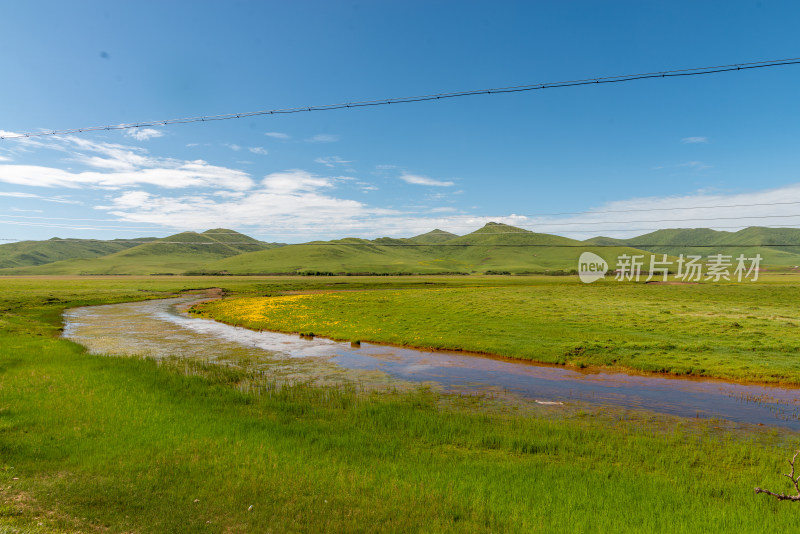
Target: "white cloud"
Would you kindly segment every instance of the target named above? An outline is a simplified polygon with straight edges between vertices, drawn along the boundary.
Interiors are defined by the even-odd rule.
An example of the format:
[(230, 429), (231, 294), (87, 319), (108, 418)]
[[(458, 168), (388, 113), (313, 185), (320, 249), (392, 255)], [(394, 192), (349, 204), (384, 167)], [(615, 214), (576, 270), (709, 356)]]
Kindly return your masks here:
[(273, 173), (268, 175), (263, 179), (262, 184), (267, 192), (279, 194), (289, 194), (299, 192), (310, 192), (322, 188), (330, 188), (334, 186), (334, 182), (332, 178), (327, 178), (319, 177), (305, 171), (299, 170), (292, 170), (283, 172)]
[(253, 183), (249, 176), (241, 171), (211, 165), (201, 160), (182, 162), (176, 166), (147, 168), (126, 171), (104, 172), (87, 171), (83, 172), (72, 172), (55, 168), (27, 165), (0, 165), (0, 181), (18, 185), (42, 187), (56, 187), (77, 188), (84, 186), (112, 189), (142, 184), (146, 184), (169, 188), (204, 187), (225, 187), (236, 190), (245, 190), (250, 188)]
[(389, 170), (397, 168), (397, 166), (395, 165), (383, 164), (379, 164), (374, 167), (378, 170)]
[(263, 135), (274, 138), (279, 139), (285, 140), (290, 138), (290, 135), (286, 134), (287, 133), (275, 132), (268, 132)]
[(223, 145), (234, 151), (239, 151), (243, 148), (240, 145), (228, 143), (226, 143)]
[[(114, 199), (110, 205), (97, 207), (110, 212), (125, 221), (158, 224), (168, 227), (187, 229), (200, 229), (218, 226), (235, 227), (246, 225), (260, 225), (266, 228), (277, 227), (284, 229), (301, 228), (311, 226), (318, 228), (332, 228), (355, 223), (359, 218), (380, 212), (380, 210), (368, 210), (364, 204), (357, 201), (332, 197), (310, 190), (315, 185), (304, 181), (299, 188), (282, 181), (282, 177), (271, 175), (265, 187), (238, 198), (231, 198), (221, 201), (205, 195), (196, 195), (171, 198), (155, 195), (142, 191), (129, 191)], [(282, 230), (276, 233), (295, 234), (297, 232)]]
[(706, 137), (686, 137), (681, 139), (681, 142), (685, 144), (707, 143), (708, 143), (708, 138)]
[(12, 161), (10, 157), (0, 155), (0, 162), (5, 162)]
[(317, 134), (306, 140), (307, 142), (318, 143), (330, 143), (339, 141), (340, 137), (339, 135), (327, 134)]
[(315, 159), (314, 161), (322, 164), (328, 167), (332, 168), (338, 165), (346, 165), (353, 162), (348, 160), (344, 160), (338, 156), (331, 156), (329, 157), (320, 157)]
[(261, 155), (267, 155), (269, 154), (268, 150), (262, 147), (249, 147), (248, 150), (253, 153)]
[(131, 138), (135, 139), (139, 141), (143, 141), (155, 138), (161, 137), (165, 134), (162, 131), (151, 128), (134, 128), (130, 129), (124, 130), (124, 135)]
[(400, 177), (400, 179), (410, 184), (430, 186), (441, 187), (449, 187), (455, 185), (455, 183), (451, 181), (442, 181), (423, 176), (406, 173), (403, 173)]
[(144, 148), (92, 141), (85, 138), (69, 136), (46, 141), (37, 141), (37, 147), (59, 150), (67, 153), (70, 160), (95, 170), (75, 171), (36, 165), (0, 165), (0, 182), (37, 187), (64, 187), (71, 188), (90, 187), (111, 189), (146, 184), (169, 188), (200, 187), (220, 187), (235, 190), (246, 190), (254, 185), (253, 179), (243, 171), (212, 165), (202, 160), (189, 161), (150, 156)]

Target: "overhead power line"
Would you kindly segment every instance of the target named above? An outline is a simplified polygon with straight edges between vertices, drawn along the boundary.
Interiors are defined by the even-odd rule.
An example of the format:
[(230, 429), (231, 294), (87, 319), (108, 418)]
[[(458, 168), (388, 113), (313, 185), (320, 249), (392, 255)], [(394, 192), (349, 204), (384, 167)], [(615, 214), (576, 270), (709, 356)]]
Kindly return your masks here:
[[(622, 243), (614, 244), (571, 243), (567, 244), (529, 243), (440, 243), (432, 244), (410, 243), (345, 243), (323, 242), (309, 242), (305, 243), (287, 244), (282, 246), (338, 246), (357, 247), (361, 246), (376, 247), (406, 247), (413, 248), (424, 247), (429, 248), (452, 247), (485, 247), (490, 248), (497, 247), (526, 248), (530, 247), (539, 248), (633, 248), (666, 247), (678, 249), (689, 248), (749, 248), (772, 247), (800, 247), (800, 243), (744, 244), (673, 244), (669, 243), (641, 244)], [(129, 244), (159, 244), (182, 245), (204, 245), (208, 246), (221, 245), (257, 245), (261, 243), (243, 242), (194, 242), (154, 240), (156, 241), (125, 241)], [(65, 239), (62, 241), (82, 241), (103, 242), (103, 240), (91, 239)], [(0, 238), (0, 241), (15, 241), (12, 239)], [(276, 247), (268, 250), (284, 247)]]
[[(745, 207), (759, 207), (789, 205), (799, 205), (800, 201), (787, 201), (785, 202), (774, 202), (741, 204), (707, 205), (680, 207), (660, 207), (611, 210), (591, 210), (570, 212), (538, 213), (502, 215), (471, 215), (467, 214), (457, 215), (445, 215), (438, 218), (455, 219), (483, 219), (517, 217), (531, 218), (544, 217), (552, 217), (570, 215), (594, 215), (616, 213), (653, 212), (664, 211), (679, 211), (699, 209), (715, 209)], [(83, 221), (108, 222), (123, 222), (119, 219), (101, 218), (79, 218), (34, 216), (7, 214), (0, 214), (1, 217), (20, 219)], [(474, 225), (459, 225), (459, 227), (469, 227)], [(355, 227), (371, 228), (368, 225)], [(434, 215), (428, 218), (438, 219)], [(428, 225), (420, 225), (414, 227), (422, 227)], [(290, 228), (299, 228), (294, 225)], [(689, 221), (698, 219), (685, 219)]]
[[(65, 229), (98, 230), (113, 230), (131, 232), (157, 231), (165, 226), (158, 225), (135, 227), (116, 225), (98, 225), (78, 223), (77, 221), (110, 222), (125, 222), (119, 219), (79, 218), (35, 216), (27, 216), (0, 214), (0, 224)], [(517, 223), (550, 228), (556, 228), (570, 226), (590, 226), (596, 231), (596, 225), (671, 222), (687, 223), (697, 221), (779, 219), (800, 217), (799, 214), (759, 215), (741, 215), (729, 217), (691, 217), (664, 219), (618, 220), (597, 220), (554, 222), (536, 221), (521, 221)], [(515, 217), (533, 218), (560, 215), (594, 215), (610, 213), (624, 213), (678, 210), (787, 205), (800, 203), (800, 202), (786, 202), (709, 206), (700, 206), (680, 208), (648, 208), (624, 210), (569, 212), (558, 214), (547, 214), (511, 215)], [(298, 235), (319, 234), (318, 226), (283, 226), (271, 225), (268, 229), (272, 232), (280, 232), (285, 235)], [(440, 224), (449, 228), (473, 228), (477, 223), (456, 225), (443, 220), (438, 220), (434, 216), (433, 221), (426, 224), (402, 224), (402, 228), (387, 228), (387, 230), (410, 230), (430, 227), (431, 225)], [(449, 220), (457, 219), (480, 220), (495, 218), (506, 218), (510, 216), (463, 215), (445, 216)], [(370, 230), (374, 228), (375, 224), (363, 223), (347, 225), (347, 230), (352, 231), (361, 229)], [(37, 221), (68, 221), (63, 223), (35, 222)], [(741, 226), (715, 226), (715, 228), (732, 228)], [(604, 232), (615, 230), (599, 229)], [(207, 236), (214, 233), (202, 232)]]
[[(636, 221), (597, 221), (550, 223), (534, 223), (535, 229), (523, 228), (525, 230), (536, 233), (574, 233), (622, 232), (653, 231), (667, 229), (663, 227), (657, 228), (650, 227), (642, 228), (607, 228), (606, 226), (615, 224), (672, 222), (690, 224), (694, 221), (704, 221), (781, 218), (799, 218), (800, 214), (790, 215), (680, 219), (640, 220)], [(0, 224), (38, 228), (49, 228), (59, 230), (108, 231), (131, 233), (164, 232), (156, 228), (150, 227), (144, 228), (117, 226), (99, 226), (84, 224), (54, 224), (42, 222), (9, 221), (0, 219)], [(250, 232), (254, 235), (263, 235), (292, 237), (309, 236), (319, 236), (320, 232), (318, 227), (281, 227), (271, 226), (266, 231)], [(401, 227), (383, 228), (382, 232), (416, 231), (432, 226), (406, 225)], [(370, 226), (354, 225), (341, 229), (348, 231), (358, 231), (369, 230), (369, 235), (376, 235)], [(797, 228), (800, 223), (786, 224), (768, 224), (764, 225), (755, 223), (758, 227), (781, 228)], [(747, 228), (747, 223), (735, 225), (709, 225), (709, 229), (720, 229)], [(443, 225), (449, 228), (475, 228), (475, 225)], [(517, 235), (521, 232), (493, 232), (494, 235), (506, 234)], [(680, 226), (669, 229), (697, 229), (697, 227)], [(203, 235), (218, 235), (213, 233), (198, 232)]]
[(98, 131), (131, 129), (145, 127), (228, 120), (267, 115), (293, 114), (306, 112), (368, 107), (450, 99), (468, 96), (515, 93), (547, 89), (626, 82), (647, 79), (693, 76), (776, 67), (800, 64), (800, 58), (781, 59), (653, 72), (552, 82), (536, 83), (524, 85), (428, 94), (402, 97), (355, 101), (333, 104), (315, 105), (254, 111), (137, 122), (112, 125), (18, 133), (3, 135), (0, 139), (26, 138), (50, 135), (60, 135)]
[[(345, 239), (355, 238), (342, 238), (334, 241), (313, 241), (301, 243), (291, 243), (285, 245), (298, 246), (326, 246), (415, 247), (437, 247), (441, 246), (456, 247), (469, 247), (473, 246), (492, 247), (582, 247), (586, 248), (601, 247), (670, 247), (681, 248), (714, 247), (800, 247), (800, 243), (742, 244), (691, 244), (679, 245), (667, 243), (659, 244), (595, 244), (582, 242), (573, 244), (509, 243), (505, 244), (481, 243), (461, 243), (457, 244), (437, 243), (431, 244), (409, 243), (377, 243), (373, 240), (364, 240), (367, 242), (341, 242)], [(193, 245), (258, 245), (266, 243), (249, 241), (242, 242), (210, 241), (176, 241), (165, 238), (155, 238), (151, 240), (121, 239), (106, 240), (94, 238), (61, 238), (41, 241), (49, 243), (98, 242), (111, 242), (116, 241), (127, 244), (170, 244)], [(601, 229), (596, 231), (611, 232), (652, 231), (663, 230), (663, 228), (626, 228), (624, 229)], [(526, 232), (493, 232), (485, 235), (516, 235), (520, 236), (531, 235)], [(795, 225), (770, 225), (762, 227), (775, 229), (784, 228), (800, 229)], [(0, 238), (0, 241), (19, 242), (25, 240), (17, 238)], [(232, 235), (226, 232), (211, 233), (204, 233), (200, 235)], [(742, 228), (741, 224), (736, 226), (716, 226), (712, 228)], [(587, 233), (586, 229), (578, 231), (566, 231), (561, 233)], [(384, 237), (375, 239), (393, 239), (400, 240), (409, 238)], [(692, 228), (678, 228), (678, 230), (692, 230)], [(455, 236), (460, 238), (467, 236)]]

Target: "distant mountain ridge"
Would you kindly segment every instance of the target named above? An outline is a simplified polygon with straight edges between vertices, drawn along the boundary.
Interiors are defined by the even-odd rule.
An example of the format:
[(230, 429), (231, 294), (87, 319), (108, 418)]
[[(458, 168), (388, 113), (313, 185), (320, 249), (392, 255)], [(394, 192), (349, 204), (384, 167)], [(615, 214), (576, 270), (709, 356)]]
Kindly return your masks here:
[(646, 266), (651, 255), (698, 255), (706, 257), (712, 254), (762, 256), (762, 265), (786, 269), (800, 265), (800, 229), (779, 229), (752, 227), (735, 232), (725, 232), (706, 229), (665, 229), (625, 240), (600, 236), (583, 241), (528, 230), (500, 223), (488, 223), (481, 228), (462, 236), (438, 229), (409, 238), (342, 239), (290, 245), (263, 242), (233, 230), (218, 228), (201, 232), (183, 232), (164, 238), (144, 238), (112, 241), (54, 239), (0, 245), (0, 274), (32, 275), (121, 274), (309, 274), (313, 273), (336, 274), (535, 273), (574, 271), (581, 252), (591, 251), (605, 259), (612, 268), (621, 254), (642, 255)]

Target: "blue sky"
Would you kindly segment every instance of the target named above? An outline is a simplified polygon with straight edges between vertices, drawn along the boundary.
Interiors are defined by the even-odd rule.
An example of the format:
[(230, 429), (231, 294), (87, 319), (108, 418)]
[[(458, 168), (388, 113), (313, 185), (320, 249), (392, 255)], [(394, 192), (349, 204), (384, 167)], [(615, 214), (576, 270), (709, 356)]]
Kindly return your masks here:
[[(440, 227), (463, 235), (491, 220), (582, 239), (595, 235), (634, 236), (659, 227), (713, 227), (732, 230), (749, 225), (800, 225), (800, 188), (799, 65), (735, 73), (465, 98), (443, 101), (53, 137), (0, 141), (0, 235), (1, 239), (90, 238), (165, 236), (177, 231), (229, 227), (269, 241), (295, 242), (342, 237), (410, 236)], [(765, 60), (800, 56), (797, 34), (799, 2), (680, 2), (535, 1), (525, 2), (411, 1), (329, 2), (5, 2), (0, 9), (0, 32), (6, 45), (0, 56), (0, 131), (15, 133), (331, 103)], [(683, 209), (694, 206), (736, 206), (728, 208)]]

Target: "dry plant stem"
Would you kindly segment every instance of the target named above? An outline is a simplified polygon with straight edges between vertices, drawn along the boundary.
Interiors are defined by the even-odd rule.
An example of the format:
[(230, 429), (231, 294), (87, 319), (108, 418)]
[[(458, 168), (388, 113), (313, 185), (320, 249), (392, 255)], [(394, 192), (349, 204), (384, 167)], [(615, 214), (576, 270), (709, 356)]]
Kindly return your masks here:
[(800, 450), (797, 450), (792, 458), (789, 462), (791, 467), (791, 472), (783, 475), (791, 480), (798, 494), (794, 495), (779, 494), (757, 487), (755, 489), (755, 493), (764, 493), (775, 497), (780, 500), (800, 501), (800, 475), (795, 476), (795, 461), (798, 455), (800, 455)]

